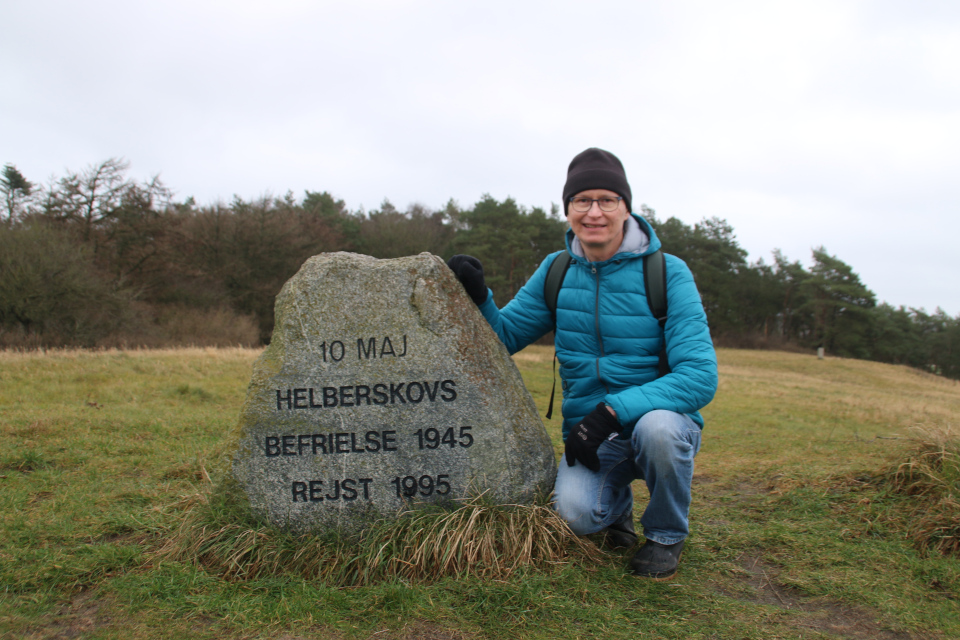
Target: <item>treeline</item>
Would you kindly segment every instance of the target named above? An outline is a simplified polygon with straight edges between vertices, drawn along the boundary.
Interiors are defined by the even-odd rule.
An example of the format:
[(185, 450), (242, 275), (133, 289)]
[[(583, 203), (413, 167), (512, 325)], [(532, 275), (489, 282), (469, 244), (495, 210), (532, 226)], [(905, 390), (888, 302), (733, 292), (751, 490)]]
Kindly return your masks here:
[[(427, 251), (447, 259), (456, 252), (474, 255), (483, 262), (486, 278), (501, 306), (511, 299), (546, 255), (562, 248), (566, 221), (555, 206), (549, 211), (487, 196), (467, 209), (451, 200), (439, 211), (415, 204), (400, 212), (387, 200), (373, 211), (353, 211), (328, 192), (307, 191), (301, 199), (291, 194), (199, 206), (191, 199), (179, 203), (157, 178), (143, 183), (127, 177), (128, 163), (114, 158), (38, 187), (7, 164), (0, 179), (5, 204), (0, 232), (0, 347), (77, 346), (258, 345), (269, 341), (273, 326), (273, 298), (306, 258), (321, 252), (350, 251), (388, 259)], [(810, 270), (775, 251), (772, 262), (748, 263), (729, 223), (712, 217), (690, 226), (675, 218), (658, 220), (654, 211), (643, 206), (641, 213), (653, 224), (667, 251), (685, 259), (696, 277), (715, 340), (722, 346), (800, 349), (824, 347), (828, 354), (909, 365), (960, 379), (960, 317), (880, 304), (851, 267), (821, 247), (814, 250)]]

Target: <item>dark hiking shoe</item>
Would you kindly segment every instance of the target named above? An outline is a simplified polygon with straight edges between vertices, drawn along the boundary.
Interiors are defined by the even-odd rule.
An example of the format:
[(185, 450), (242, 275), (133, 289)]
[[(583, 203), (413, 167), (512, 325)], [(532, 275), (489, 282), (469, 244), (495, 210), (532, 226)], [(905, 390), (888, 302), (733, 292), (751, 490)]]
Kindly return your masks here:
[(684, 545), (684, 541), (669, 545), (664, 545), (648, 539), (634, 556), (629, 565), (633, 575), (651, 578), (655, 580), (670, 580), (676, 573), (680, 558)]
[(628, 518), (618, 523), (613, 524), (600, 532), (603, 545), (609, 549), (613, 550), (633, 548), (636, 545), (638, 538), (634, 528), (631, 514)]
[(597, 536), (599, 538), (598, 542), (608, 549), (615, 551), (619, 549), (629, 549), (636, 546), (637, 542), (637, 530), (633, 528), (633, 508), (627, 515), (623, 516), (623, 520), (614, 523), (605, 529), (601, 529)]

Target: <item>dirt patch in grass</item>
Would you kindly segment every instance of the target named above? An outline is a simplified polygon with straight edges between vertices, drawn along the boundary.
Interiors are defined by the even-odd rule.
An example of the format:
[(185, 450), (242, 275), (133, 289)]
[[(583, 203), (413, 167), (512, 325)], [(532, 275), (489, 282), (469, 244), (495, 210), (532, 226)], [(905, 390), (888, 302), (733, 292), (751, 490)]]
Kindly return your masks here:
[(56, 431), (53, 427), (49, 426), (44, 420), (35, 421), (28, 425), (18, 428), (13, 428), (11, 432), (15, 437), (22, 439), (31, 439), (40, 438), (54, 434)]
[(98, 629), (111, 625), (111, 619), (104, 610), (110, 608), (104, 606), (104, 602), (93, 598), (91, 592), (85, 591), (78, 594), (68, 603), (63, 605), (47, 624), (27, 630), (23, 637), (28, 640), (63, 640), (76, 638), (89, 637)]
[(205, 473), (199, 462), (194, 461), (187, 463), (182, 463), (169, 468), (161, 474), (161, 479), (166, 480), (174, 480), (185, 479), (194, 481), (199, 483), (205, 479)]
[(55, 494), (51, 491), (39, 491), (32, 494), (28, 500), (28, 504), (37, 504), (53, 498)]
[[(434, 623), (421, 620), (416, 620), (405, 625), (399, 629), (385, 628), (371, 633), (367, 636), (367, 640), (469, 640), (475, 636), (466, 634), (462, 632), (441, 627)], [(317, 627), (301, 633), (284, 633), (274, 638), (274, 640), (316, 640), (320, 638), (327, 640), (342, 640), (346, 637), (341, 632), (327, 628)]]
[(433, 623), (422, 621), (417, 621), (397, 630), (384, 630), (372, 633), (368, 640), (467, 640), (474, 637), (459, 631), (442, 628)]
[(746, 572), (741, 578), (744, 583), (753, 589), (754, 594), (746, 599), (761, 604), (775, 606), (786, 609), (794, 609), (805, 610), (802, 605), (803, 597), (799, 591), (791, 587), (780, 584), (776, 579), (779, 574), (779, 568), (761, 560), (760, 556), (754, 553), (743, 553), (738, 561), (738, 565)]
[(778, 580), (780, 569), (775, 564), (765, 562), (757, 552), (744, 552), (737, 561), (742, 571), (741, 582), (751, 589), (746, 592), (731, 593), (722, 589), (725, 595), (745, 601), (797, 612), (796, 616), (784, 623), (799, 630), (805, 629), (821, 633), (826, 633), (853, 640), (913, 640), (919, 637), (907, 633), (890, 630), (879, 619), (876, 613), (863, 608), (849, 606), (817, 598), (808, 597), (799, 590), (783, 583)]
[(695, 473), (692, 481), (694, 485), (711, 484), (716, 482), (716, 478), (710, 475), (702, 473)]

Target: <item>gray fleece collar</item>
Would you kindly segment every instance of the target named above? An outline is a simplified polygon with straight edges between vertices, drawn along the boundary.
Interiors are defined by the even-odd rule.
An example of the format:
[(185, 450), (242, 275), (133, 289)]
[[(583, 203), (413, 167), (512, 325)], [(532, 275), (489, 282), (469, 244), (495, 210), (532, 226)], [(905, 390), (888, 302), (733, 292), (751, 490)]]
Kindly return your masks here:
[[(622, 242), (616, 254), (624, 253), (641, 254), (647, 251), (650, 245), (649, 237), (641, 227), (638, 221), (631, 214), (625, 222), (625, 230)], [(574, 255), (580, 258), (586, 259), (580, 241), (575, 235), (571, 245), (571, 249)]]

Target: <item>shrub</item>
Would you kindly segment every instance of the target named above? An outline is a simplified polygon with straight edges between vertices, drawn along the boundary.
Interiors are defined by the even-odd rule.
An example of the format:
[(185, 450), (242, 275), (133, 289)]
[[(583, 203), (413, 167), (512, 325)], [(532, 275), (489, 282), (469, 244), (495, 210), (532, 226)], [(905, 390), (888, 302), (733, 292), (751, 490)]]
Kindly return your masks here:
[(41, 223), (11, 227), (0, 226), (0, 346), (93, 346), (100, 339), (118, 328), (127, 317), (128, 301), (121, 293), (113, 289), (98, 273), (87, 250), (70, 240), (66, 233)]
[(133, 307), (136, 312), (136, 321), (127, 322), (123, 329), (99, 340), (96, 345), (101, 348), (144, 348), (195, 347), (259, 347), (260, 332), (254, 316), (240, 314), (225, 306), (221, 306), (207, 309), (191, 307), (182, 304), (152, 305), (137, 302)]

